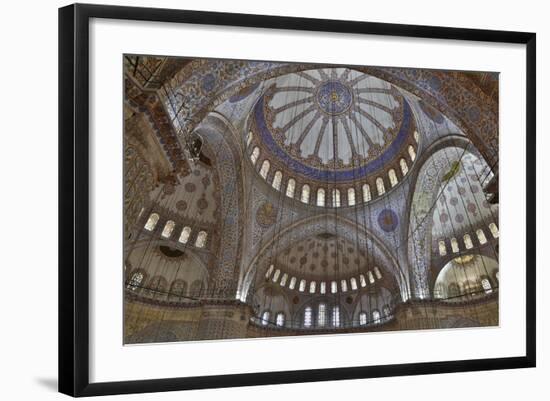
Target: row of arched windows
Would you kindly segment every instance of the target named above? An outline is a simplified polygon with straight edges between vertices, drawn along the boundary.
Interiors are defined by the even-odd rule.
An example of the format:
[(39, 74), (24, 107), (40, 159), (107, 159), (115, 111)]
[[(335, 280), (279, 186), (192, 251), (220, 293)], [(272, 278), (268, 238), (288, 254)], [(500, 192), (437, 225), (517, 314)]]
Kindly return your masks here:
[[(473, 248), (474, 244), (472, 240), (472, 236), (468, 233), (465, 233), (462, 238), (463, 242), (464, 249), (468, 250)], [(475, 232), (475, 234), (480, 245), (487, 243), (487, 238), (485, 232), (482, 228), (478, 228)], [(443, 239), (438, 240), (438, 250), (440, 256), (446, 256), (448, 253), (446, 241)], [(456, 253), (460, 252), (460, 247), (458, 239), (455, 237), (450, 238), (451, 252)], [(498, 228), (495, 223), (490, 223), (488, 227), (491, 234), (495, 239), (499, 237), (499, 232)]]
[[(163, 228), (161, 233), (161, 237), (168, 239), (172, 237), (174, 231), (176, 226), (175, 222), (169, 219), (165, 224)], [(160, 218), (159, 213), (152, 213), (149, 217), (144, 227), (147, 231), (153, 231), (156, 227)], [(208, 234), (205, 230), (200, 230), (197, 235), (194, 244), (198, 248), (204, 248), (206, 245)], [(179, 236), (178, 241), (183, 244), (187, 244), (190, 238), (192, 231), (190, 226), (184, 226), (181, 231)]]
[[(316, 192), (316, 198), (314, 204), (320, 207), (324, 207), (328, 205), (328, 195), (330, 194), (331, 207), (352, 206), (357, 204), (356, 188), (352, 187), (347, 189), (347, 205), (342, 204), (340, 190), (335, 188), (327, 195), (325, 188), (318, 188)], [(300, 193), (298, 197), (301, 202), (307, 204), (311, 203), (311, 187), (307, 184), (303, 184)], [(287, 197), (294, 199), (296, 194), (296, 182), (294, 178), (288, 178), (284, 191)], [(274, 174), (271, 183), (272, 187), (279, 191), (282, 191), (283, 173), (278, 170)], [(377, 177), (375, 181), (377, 196), (382, 196), (387, 190), (383, 177)], [(362, 202), (368, 202), (372, 200), (370, 185), (366, 183), (361, 186)], [(259, 173), (262, 178), (267, 181), (271, 165), (267, 159), (262, 162)], [(392, 188), (398, 184), (399, 180), (395, 169), (391, 168), (387, 173), (389, 182)], [(254, 166), (258, 162), (260, 155), (260, 150), (258, 146), (254, 146), (249, 158)], [(405, 158), (401, 158), (399, 162), (402, 178), (409, 172), (409, 166)], [(409, 144), (408, 151), (411, 163), (415, 161), (416, 156), (416, 152), (413, 146)]]
[(204, 286), (202, 280), (194, 280), (189, 287), (187, 281), (181, 279), (177, 279), (173, 281), (167, 293), (168, 284), (165, 278), (161, 276), (154, 276), (148, 283), (144, 284), (145, 274), (141, 271), (136, 271), (131, 275), (129, 280), (127, 281), (126, 288), (136, 292), (139, 290), (143, 289), (144, 295), (148, 295), (158, 299), (159, 297), (167, 296), (169, 300), (174, 300), (189, 296), (200, 296)]
[(352, 277), (349, 279), (334, 280), (329, 282), (321, 281), (323, 282), (311, 281), (309, 283), (304, 279), (298, 279), (294, 276), (289, 278), (288, 273), (283, 273), (273, 265), (270, 265), (265, 274), (265, 279), (277, 283), (282, 287), (286, 287), (287, 283), (290, 290), (294, 290), (297, 288), (299, 292), (306, 292), (310, 294), (324, 294), (328, 293), (335, 294), (339, 292), (356, 291), (359, 287), (363, 288), (370, 284), (374, 284), (376, 280), (382, 280), (382, 271), (376, 266), (371, 270), (367, 271), (366, 274), (360, 274), (358, 278)]
[[(275, 316), (275, 325), (279, 327), (283, 327), (285, 323), (285, 316), (284, 312), (278, 312)], [(271, 311), (267, 310), (266, 310), (262, 313), (261, 318), (261, 324), (265, 326), (271, 323), (270, 318), (271, 320)]]
[[(478, 281), (470, 281), (470, 280), (460, 283), (453, 282), (448, 284), (446, 288), (447, 290), (447, 298), (455, 298), (465, 294), (471, 295), (477, 293), (478, 295), (480, 291), (484, 294), (489, 294), (493, 293), (493, 286), (490, 281), (487, 277), (483, 277)], [(434, 297), (439, 298), (443, 296), (442, 289), (439, 285), (434, 288)], [(498, 271), (495, 275), (495, 278), (498, 282)]]

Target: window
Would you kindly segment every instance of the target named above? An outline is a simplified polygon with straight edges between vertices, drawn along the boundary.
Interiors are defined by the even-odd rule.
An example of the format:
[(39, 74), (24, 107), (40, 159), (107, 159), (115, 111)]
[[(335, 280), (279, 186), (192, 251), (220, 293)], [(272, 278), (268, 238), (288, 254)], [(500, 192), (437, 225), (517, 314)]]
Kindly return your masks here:
[(357, 281), (355, 277), (352, 277), (350, 280), (351, 289), (353, 290), (357, 290), (358, 286), (357, 285)]
[(311, 327), (312, 321), (312, 309), (309, 305), (308, 307), (306, 307), (304, 311), (303, 326), (308, 328)]
[(439, 250), (440, 257), (441, 256), (445, 256), (447, 253), (446, 245), (444, 240), (439, 240), (438, 244)]
[(394, 187), (398, 184), (398, 181), (396, 173), (394, 169), (392, 169), (394, 168), (390, 169), (388, 173), (388, 177), (390, 181), (391, 186)]
[(166, 281), (163, 277), (159, 276), (154, 276), (149, 284), (150, 292), (150, 294), (157, 298), (161, 297), (164, 293), (166, 288)]
[(250, 146), (250, 142), (251, 143), (253, 138), (253, 134), (252, 131), (249, 131), (248, 136), (247, 134), (246, 145), (247, 147)]
[(493, 237), (496, 238), (500, 237), (499, 236), (499, 232), (498, 228), (495, 223), (490, 223), (489, 226), (489, 228)]
[(480, 243), (481, 244), (485, 244), (487, 241), (484, 231), (481, 228), (476, 230), (476, 234)]
[(276, 172), (274, 175), (274, 177), (272, 183), (272, 187), (277, 190), (280, 190), (282, 179), (282, 174), (280, 171), (276, 171)]
[(361, 312), (359, 315), (359, 324), (362, 325), (366, 325), (367, 323), (367, 316), (366, 312)]
[(336, 292), (337, 294), (337, 283), (336, 281), (332, 281), (331, 284), (331, 293), (335, 294)]
[(467, 249), (472, 249), (473, 247), (473, 243), (470, 235), (469, 234), (465, 234), (463, 237), (464, 242), (466, 250)]
[(296, 279), (297, 281), (296, 277), (292, 277), (289, 284), (289, 289), (293, 290), (294, 289), (296, 284)]
[(411, 145), (408, 146), (408, 151), (411, 161), (414, 161), (416, 157), (416, 153), (414, 147)]
[(332, 323), (333, 327), (340, 327), (340, 311), (339, 306), (334, 306), (332, 310)]
[(198, 234), (195, 242), (195, 246), (199, 248), (204, 248), (206, 244), (207, 237), (207, 233), (204, 231), (200, 231)]
[(346, 292), (347, 290), (347, 281), (344, 279), (342, 279), (341, 282), (341, 290), (342, 292)]
[(322, 303), (320, 303), (318, 309), (317, 324), (319, 327), (323, 327), (326, 326), (326, 304)]
[(367, 283), (366, 282), (365, 276), (362, 274), (360, 274), (360, 283), (361, 287), (366, 287)]
[(142, 282), (144, 277), (143, 273), (139, 272), (135, 272), (132, 276), (127, 286), (128, 289), (135, 290), (140, 286)]
[(349, 188), (348, 191), (347, 195), (348, 199), (348, 204), (349, 206), (353, 206), (356, 204), (355, 195), (355, 189), (353, 188)]
[(321, 294), (325, 294), (326, 292), (326, 284), (325, 282), (321, 282), (320, 285), (320, 292)]
[(482, 287), (484, 290), (486, 294), (492, 293), (492, 287), (490, 282), (487, 278), (483, 278), (481, 281)]
[(200, 296), (202, 291), (203, 285), (202, 281), (198, 280), (196, 280), (191, 284), (190, 291), (190, 295), (195, 297), (199, 297)]
[(274, 269), (274, 265), (272, 263), (272, 266), (271, 264), (266, 272), (265, 277), (266, 279), (270, 277)]
[(400, 161), (400, 166), (403, 177), (404, 176), (408, 173), (408, 166), (406, 160), (403, 158), (401, 158)]
[(380, 323), (380, 312), (378, 310), (374, 310), (372, 313), (374, 323), (376, 324)]
[(264, 311), (262, 315), (261, 323), (265, 326), (266, 325), (269, 323), (270, 316), (270, 312), (268, 311)]
[(451, 242), (451, 248), (453, 253), (457, 253), (459, 252), (459, 248), (457, 239), (453, 237), (450, 242)]
[(299, 287), (299, 291), (302, 292), (305, 290), (306, 282), (306, 280), (302, 279), (301, 281), (300, 279)]
[(414, 140), (415, 140), (417, 144), (419, 141), (419, 135), (418, 131), (415, 130), (413, 133)]
[(339, 207), (341, 206), (340, 197), (340, 191), (337, 189), (333, 189), (332, 192), (332, 206), (335, 207)]
[(363, 202), (367, 202), (371, 200), (371, 195), (370, 186), (367, 184), (363, 184), (362, 188)]
[(280, 327), (284, 326), (285, 318), (285, 316), (283, 312), (278, 312), (276, 316), (276, 325)]
[(179, 238), (179, 242), (186, 244), (188, 241), (191, 233), (191, 229), (189, 226), (185, 226), (182, 230)]
[(295, 189), (295, 180), (292, 178), (290, 178), (287, 183), (286, 192), (286, 196), (292, 198), (294, 197)]
[(391, 311), (388, 305), (384, 305), (383, 309), (384, 317), (386, 317), (386, 318), (391, 316)]
[(323, 188), (319, 188), (317, 191), (317, 206), (325, 206), (325, 191)]
[(277, 282), (277, 281), (279, 278), (280, 274), (280, 270), (278, 269), (277, 269), (274, 274), (272, 280), (273, 282)]
[(374, 273), (376, 278), (380, 280), (382, 277), (382, 275), (380, 269), (378, 267), (374, 267)]
[(288, 274), (286, 273), (284, 273), (281, 279), (280, 284), (283, 288), (285, 286), (288, 278)]
[(379, 196), (384, 194), (385, 192), (385, 188), (383, 179), (380, 177), (379, 176), (376, 180), (376, 182), (377, 192)]
[(309, 291), (311, 294), (315, 293), (316, 289), (316, 283), (315, 281), (311, 281), (309, 287)]
[(255, 147), (252, 152), (250, 158), (251, 161), (253, 165), (255, 165), (259, 157), (260, 153), (260, 151), (258, 147)]
[(270, 163), (268, 160), (264, 160), (264, 161), (260, 170), (260, 176), (265, 179), (266, 179), (269, 172), (270, 167)]
[(171, 298), (176, 298), (176, 299), (180, 298), (185, 295), (187, 288), (187, 282), (182, 280), (175, 280), (172, 284), (170, 291), (170, 294)]
[(175, 222), (171, 220), (170, 220), (166, 222), (166, 223), (161, 234), (162, 237), (166, 238), (170, 238), (170, 237), (172, 234), (175, 227)]
[(302, 186), (301, 201), (302, 202), (307, 204), (308, 202), (309, 204), (310, 189), (309, 185), (306, 184)]
[(374, 276), (372, 272), (373, 271), (368, 271), (368, 278), (370, 283), (373, 284), (375, 281)]
[(157, 213), (152, 213), (149, 217), (144, 227), (146, 230), (150, 231), (154, 230), (154, 229), (156, 226), (160, 217)]

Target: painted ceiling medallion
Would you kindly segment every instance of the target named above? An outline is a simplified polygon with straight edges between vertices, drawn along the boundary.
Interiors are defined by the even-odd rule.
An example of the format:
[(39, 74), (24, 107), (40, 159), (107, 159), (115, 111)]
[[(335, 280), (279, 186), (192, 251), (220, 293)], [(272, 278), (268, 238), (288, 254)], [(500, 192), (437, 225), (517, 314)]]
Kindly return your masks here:
[(350, 88), (338, 81), (329, 81), (322, 84), (317, 91), (316, 99), (321, 110), (330, 115), (337, 115), (346, 112), (351, 106), (353, 97)]

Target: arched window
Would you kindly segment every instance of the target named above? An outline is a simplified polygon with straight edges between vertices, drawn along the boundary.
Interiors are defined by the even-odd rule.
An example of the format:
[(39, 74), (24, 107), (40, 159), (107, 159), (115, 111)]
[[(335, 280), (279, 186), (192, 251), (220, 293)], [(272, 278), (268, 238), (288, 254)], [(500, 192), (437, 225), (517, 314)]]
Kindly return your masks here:
[(371, 195), (370, 186), (367, 184), (363, 184), (362, 189), (363, 202), (367, 202), (371, 200)]
[(316, 283), (315, 281), (311, 281), (309, 287), (309, 291), (311, 294), (315, 293), (316, 289)]
[(309, 306), (307, 306), (304, 311), (303, 324), (303, 326), (307, 328), (311, 327), (312, 323), (312, 308)]
[(191, 229), (189, 226), (185, 226), (182, 230), (180, 235), (179, 238), (179, 242), (186, 244), (188, 241), (191, 233)]
[(272, 187), (277, 190), (280, 190), (282, 179), (282, 172), (280, 171), (276, 171), (276, 174), (275, 172), (274, 177), (272, 183)]
[(375, 266), (374, 269), (374, 273), (376, 278), (380, 280), (382, 277), (381, 271), (380, 271), (379, 267)]
[(332, 281), (331, 284), (331, 293), (335, 294), (336, 292), (337, 294), (337, 283), (336, 281)]
[(204, 231), (200, 231), (197, 236), (195, 243), (195, 246), (199, 248), (204, 248), (206, 245), (207, 237), (208, 233)]
[(286, 273), (284, 273), (281, 279), (280, 284), (283, 288), (285, 286), (288, 278), (288, 274)]
[(445, 256), (447, 253), (446, 244), (444, 240), (439, 240), (438, 244), (439, 252), (440, 256)]
[(484, 231), (481, 228), (476, 230), (476, 234), (480, 243), (481, 244), (485, 244), (487, 241)]
[(270, 265), (267, 271), (266, 270), (265, 278), (268, 279), (271, 275), (274, 269), (274, 265), (272, 265), (274, 264)]
[(458, 253), (459, 251), (459, 247), (457, 239), (454, 237), (450, 239), (451, 244), (451, 248), (453, 253)]
[(160, 216), (156, 213), (152, 213), (149, 217), (144, 227), (146, 230), (151, 231), (155, 228), (159, 220)]
[(367, 323), (367, 316), (366, 312), (361, 312), (359, 315), (359, 324), (362, 325), (366, 325)]
[(296, 282), (297, 281), (296, 277), (292, 277), (289, 284), (289, 289), (293, 290), (295, 288)]
[(260, 153), (260, 151), (258, 147), (254, 147), (254, 148), (251, 154), (250, 159), (253, 165), (255, 165), (259, 157)]
[(353, 188), (348, 188), (347, 196), (348, 200), (348, 206), (353, 206), (356, 204), (355, 193), (355, 189)]
[(299, 290), (300, 292), (304, 292), (306, 284), (306, 280), (305, 279), (301, 279), (303, 280), (300, 280), (299, 286)]
[(344, 279), (342, 279), (341, 282), (341, 290), (342, 292), (346, 292), (348, 288), (347, 287), (347, 281)]
[(383, 311), (384, 317), (388, 318), (389, 316), (390, 318), (391, 312), (391, 311), (388, 305), (384, 305), (383, 307)]
[(326, 324), (326, 304), (322, 303), (320, 303), (318, 307), (317, 323), (318, 327), (324, 327)]
[(155, 298), (159, 298), (163, 296), (166, 290), (166, 281), (163, 277), (159, 276), (154, 276), (151, 280), (149, 284), (150, 294)]
[(375, 281), (374, 276), (372, 272), (373, 271), (368, 271), (367, 273), (370, 285), (371, 283), (372, 285)]
[(325, 206), (325, 191), (323, 188), (319, 188), (317, 191), (317, 206)]
[(332, 323), (333, 327), (340, 327), (340, 311), (339, 306), (334, 306), (332, 310)]
[(170, 291), (170, 297), (173, 298), (177, 299), (181, 299), (181, 297), (185, 296), (187, 289), (187, 282), (183, 280), (175, 280), (172, 284)]
[(267, 310), (263, 312), (261, 322), (263, 326), (268, 325), (270, 317), (270, 311), (267, 311)]
[(396, 186), (398, 183), (398, 181), (396, 173), (394, 169), (393, 168), (389, 170), (388, 175), (389, 180), (392, 187)]
[(264, 162), (263, 162), (259, 173), (262, 178), (266, 179), (269, 172), (270, 167), (270, 163), (268, 160), (264, 160)]
[(464, 244), (466, 249), (472, 249), (473, 247), (473, 243), (470, 235), (469, 234), (465, 234), (463, 237)]
[(307, 204), (308, 203), (309, 203), (310, 192), (310, 188), (309, 185), (305, 184), (302, 186), (301, 201), (302, 202)]
[(376, 324), (380, 323), (380, 312), (378, 310), (374, 310), (372, 313), (374, 323)]
[(280, 270), (278, 269), (277, 269), (274, 274), (272, 280), (273, 282), (277, 282), (277, 281), (279, 278), (280, 274)]
[(487, 278), (483, 278), (481, 281), (482, 287), (486, 294), (492, 293), (492, 287), (490, 282)]
[(194, 280), (190, 287), (190, 295), (194, 297), (198, 297), (201, 296), (202, 291), (203, 287), (203, 284), (201, 280)]
[(385, 188), (383, 179), (380, 177), (379, 176), (376, 180), (376, 182), (377, 192), (379, 196), (384, 194), (385, 192)]
[(143, 273), (139, 272), (135, 272), (131, 277), (131, 278), (127, 285), (127, 288), (131, 290), (135, 290), (140, 286), (142, 282), (144, 277)]
[(175, 222), (171, 220), (168, 220), (165, 225), (161, 234), (162, 237), (166, 238), (170, 238), (170, 237), (172, 234), (175, 227)]
[(404, 176), (408, 173), (408, 166), (406, 160), (403, 158), (401, 158), (400, 161), (400, 166), (403, 177)]
[(251, 143), (253, 138), (253, 134), (252, 131), (249, 131), (248, 136), (247, 134), (246, 145), (247, 147), (250, 146), (250, 142)]
[(286, 192), (286, 196), (292, 198), (294, 197), (295, 190), (295, 186), (296, 184), (294, 179), (292, 178), (290, 178), (287, 183)]
[(335, 207), (339, 207), (341, 206), (340, 197), (340, 191), (337, 189), (333, 189), (332, 192), (332, 206)]
[(414, 140), (415, 140), (417, 144), (419, 141), (419, 135), (418, 131), (415, 130), (413, 133)]
[(350, 285), (352, 290), (357, 290), (358, 286), (357, 285), (357, 281), (355, 277), (352, 277), (350, 280)]
[(320, 292), (321, 294), (325, 294), (326, 292), (326, 284), (325, 282), (321, 282), (320, 285)]
[(360, 284), (362, 288), (366, 287), (367, 283), (364, 275), (362, 274), (360, 274)]
[(283, 312), (278, 312), (276, 316), (276, 325), (283, 328), (285, 320), (285, 316)]
[(500, 237), (499, 236), (499, 232), (498, 228), (495, 223), (490, 223), (489, 226), (489, 228), (493, 237), (496, 238)]
[(414, 147), (411, 145), (408, 146), (408, 151), (411, 161), (414, 161), (416, 157), (416, 153)]

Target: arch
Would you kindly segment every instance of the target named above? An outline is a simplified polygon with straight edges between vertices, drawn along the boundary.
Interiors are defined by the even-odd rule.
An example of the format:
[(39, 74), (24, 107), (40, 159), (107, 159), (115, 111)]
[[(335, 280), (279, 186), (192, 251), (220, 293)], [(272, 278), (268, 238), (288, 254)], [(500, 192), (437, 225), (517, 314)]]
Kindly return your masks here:
[(356, 202), (355, 195), (355, 190), (353, 187), (349, 187), (348, 190), (347, 194), (348, 206), (355, 206)]
[(171, 220), (168, 220), (165, 225), (162, 231), (161, 236), (165, 238), (170, 238), (174, 230), (175, 226), (175, 222)]
[(322, 207), (326, 206), (325, 205), (325, 192), (324, 188), (318, 188), (317, 193), (316, 205)]
[(401, 158), (400, 161), (400, 166), (402, 175), (405, 176), (408, 172), (408, 166), (406, 160), (403, 158)]
[(408, 151), (409, 156), (411, 160), (411, 162), (414, 162), (416, 158), (416, 152), (413, 146), (411, 145), (409, 145), (407, 149)]
[(266, 179), (270, 169), (270, 163), (267, 159), (263, 161), (263, 162), (259, 173), (262, 178)]
[(296, 182), (293, 178), (289, 178), (286, 188), (286, 196), (290, 198), (294, 198), (294, 197)]
[(198, 248), (203, 248), (206, 246), (208, 234), (206, 231), (199, 231), (195, 242), (195, 246)]
[(388, 176), (390, 183), (391, 186), (394, 187), (398, 184), (398, 179), (395, 171), (392, 167), (388, 172)]
[(370, 187), (366, 182), (364, 185), (363, 183), (362, 190), (363, 202), (369, 202), (371, 199), (371, 194)]
[(178, 239), (179, 242), (183, 244), (186, 244), (188, 241), (191, 234), (191, 227), (187, 226), (185, 226), (182, 230)]
[(160, 218), (159, 214), (157, 213), (151, 213), (144, 227), (145, 229), (149, 231), (153, 231), (155, 228)]
[(310, 188), (308, 184), (304, 184), (302, 187), (301, 196), (301, 202), (307, 204), (309, 203), (310, 192)]
[(340, 197), (340, 193), (339, 189), (335, 188), (332, 191), (332, 206), (335, 207), (339, 207), (341, 206)]
[(380, 196), (384, 194), (385, 192), (385, 187), (383, 179), (380, 177), (379, 176), (376, 180), (377, 195)]
[(282, 172), (280, 171), (276, 171), (272, 182), (272, 187), (277, 190), (280, 190), (282, 181)]
[(260, 155), (260, 151), (259, 147), (255, 146), (250, 156), (251, 163), (254, 165), (256, 164), (258, 159)]

